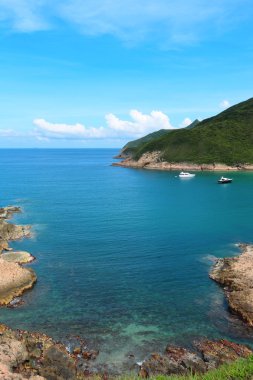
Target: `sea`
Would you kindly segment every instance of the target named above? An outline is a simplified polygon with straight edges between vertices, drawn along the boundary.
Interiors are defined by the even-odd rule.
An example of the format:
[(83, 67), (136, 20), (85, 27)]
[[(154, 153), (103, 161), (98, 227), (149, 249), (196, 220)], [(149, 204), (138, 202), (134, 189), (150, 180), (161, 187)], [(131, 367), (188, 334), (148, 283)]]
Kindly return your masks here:
[(198, 172), (193, 179), (180, 179), (177, 172), (160, 171), (115, 167), (111, 165), (118, 150), (114, 149), (1, 149), (0, 154), (0, 167), (1, 179), (0, 198), (1, 206), (20, 205), (24, 212), (15, 216), (12, 222), (32, 225), (33, 238), (11, 243), (13, 249), (30, 251), (37, 259), (30, 265), (37, 273), (38, 281), (33, 289), (24, 295), (24, 304), (14, 309), (0, 308), (0, 322), (15, 328), (44, 332), (63, 342), (75, 336), (80, 336), (100, 351), (99, 362), (124, 368), (130, 356), (141, 362), (150, 353), (155, 351), (162, 352), (168, 343), (191, 347), (193, 342), (201, 338), (224, 338), (248, 344), (252, 343), (253, 333), (238, 318), (229, 312), (223, 290), (207, 276), (216, 258), (238, 255), (238, 242), (253, 243), (253, 172), (234, 172), (229, 174), (233, 179), (233, 184), (217, 185), (217, 179), (224, 173)]

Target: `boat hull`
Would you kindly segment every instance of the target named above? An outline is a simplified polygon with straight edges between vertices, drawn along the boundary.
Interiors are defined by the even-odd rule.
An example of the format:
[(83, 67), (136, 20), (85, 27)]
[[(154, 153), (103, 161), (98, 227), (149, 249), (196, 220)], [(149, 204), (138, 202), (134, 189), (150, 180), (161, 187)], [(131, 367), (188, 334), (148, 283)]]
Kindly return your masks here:
[(218, 180), (218, 184), (225, 184), (230, 183), (233, 181), (231, 180)]

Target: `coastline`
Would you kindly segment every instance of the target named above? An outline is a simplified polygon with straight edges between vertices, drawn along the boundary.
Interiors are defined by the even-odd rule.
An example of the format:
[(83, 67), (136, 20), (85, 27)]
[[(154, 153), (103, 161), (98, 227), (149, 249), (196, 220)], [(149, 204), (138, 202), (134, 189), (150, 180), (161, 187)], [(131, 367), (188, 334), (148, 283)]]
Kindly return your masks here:
[(213, 267), (209, 275), (211, 279), (212, 279), (218, 283), (223, 287), (224, 291), (230, 310), (237, 315), (250, 326), (253, 326), (253, 249), (253, 245), (247, 244), (240, 244), (241, 253), (237, 256), (228, 258), (218, 259), (216, 263)]
[(23, 267), (22, 265), (32, 262), (35, 258), (27, 252), (19, 251), (14, 251), (9, 246), (9, 241), (22, 239), (31, 236), (31, 226), (25, 226), (13, 224), (8, 222), (15, 213), (21, 213), (21, 208), (14, 206), (8, 206), (0, 209), (0, 270), (1, 274), (0, 283), (0, 306), (12, 306), (17, 305), (18, 302), (22, 302), (22, 299), (16, 302), (16, 298), (21, 296), (26, 291), (32, 288), (37, 281), (37, 277), (34, 271), (30, 268)]
[(239, 164), (235, 166), (229, 166), (225, 164), (220, 163), (206, 164), (198, 164), (186, 162), (180, 162), (178, 163), (162, 161), (160, 158), (160, 151), (155, 152), (143, 154), (139, 160), (134, 160), (130, 157), (118, 156), (114, 157), (118, 159), (124, 159), (121, 161), (112, 163), (112, 166), (116, 166), (128, 168), (138, 168), (154, 170), (171, 171), (179, 171), (183, 170), (198, 171), (213, 171), (217, 172), (226, 171), (253, 171), (253, 164), (244, 164), (246, 165)]
[[(73, 337), (73, 342), (66, 345), (55, 341), (50, 337), (44, 334), (19, 330), (13, 330), (4, 325), (0, 325), (0, 377), (10, 380), (45, 380), (49, 379), (58, 380), (73, 380), (98, 377), (119, 376), (123, 373), (115, 368), (111, 373), (107, 365), (97, 363), (96, 359), (100, 352), (87, 346), (86, 341), (79, 337)], [(191, 350), (181, 347), (168, 344), (165, 351), (153, 353), (147, 356), (144, 361), (136, 363), (134, 356), (130, 359), (132, 363), (129, 369), (143, 378), (160, 375), (186, 375), (192, 373), (204, 373), (225, 363), (229, 363), (241, 358), (247, 358), (253, 355), (253, 351), (247, 346), (223, 339), (217, 340), (209, 340), (205, 338), (194, 343)], [(23, 302), (15, 298), (33, 287), (37, 279), (35, 272), (31, 268), (26, 268), (21, 265), (31, 262), (35, 259), (29, 252), (14, 251), (9, 246), (9, 241), (29, 237), (31, 233), (31, 226), (19, 226), (8, 222), (14, 213), (22, 211), (19, 207), (8, 206), (0, 209), (0, 270), (3, 275), (0, 281), (0, 306), (7, 305), (14, 307), (18, 306)], [(210, 278), (218, 282), (218, 272), (222, 279), (230, 277), (224, 275), (224, 271), (231, 267), (233, 263), (238, 262), (237, 258), (219, 259), (210, 273)], [(242, 245), (243, 252), (241, 256), (244, 260), (247, 268), (247, 258), (253, 261), (253, 246)], [(253, 315), (249, 325), (253, 325)], [(241, 313), (237, 314), (245, 319)], [(229, 285), (224, 281), (223, 285)], [(240, 272), (238, 277), (242, 277)]]

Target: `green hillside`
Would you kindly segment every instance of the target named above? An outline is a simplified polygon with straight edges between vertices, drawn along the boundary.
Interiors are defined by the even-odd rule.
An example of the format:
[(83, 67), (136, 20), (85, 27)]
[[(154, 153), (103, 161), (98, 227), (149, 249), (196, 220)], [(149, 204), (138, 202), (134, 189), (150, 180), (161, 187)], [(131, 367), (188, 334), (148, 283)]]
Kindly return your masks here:
[(143, 145), (143, 144), (159, 138), (165, 135), (171, 131), (166, 129), (162, 129), (157, 131), (156, 131), (136, 140), (131, 141), (126, 144), (122, 149), (120, 153), (120, 155), (126, 155), (124, 156), (130, 155), (135, 152), (138, 147)]
[[(157, 131), (156, 131), (145, 136), (141, 138), (128, 142), (122, 149), (120, 153), (120, 155), (125, 156), (134, 154), (138, 148), (142, 146), (144, 144), (160, 138), (166, 135), (171, 132), (173, 131), (171, 130), (166, 129), (162, 129)], [(189, 129), (195, 126), (200, 122), (197, 119), (186, 128), (190, 128)]]
[(211, 163), (238, 164), (253, 163), (253, 98), (229, 108), (216, 116), (206, 119), (198, 123), (193, 127), (175, 130), (171, 130), (161, 136), (153, 138), (149, 141), (144, 138), (135, 146), (131, 146), (131, 152), (134, 159), (139, 159), (144, 152), (161, 151), (161, 159), (170, 162), (188, 162), (201, 164), (202, 163)]

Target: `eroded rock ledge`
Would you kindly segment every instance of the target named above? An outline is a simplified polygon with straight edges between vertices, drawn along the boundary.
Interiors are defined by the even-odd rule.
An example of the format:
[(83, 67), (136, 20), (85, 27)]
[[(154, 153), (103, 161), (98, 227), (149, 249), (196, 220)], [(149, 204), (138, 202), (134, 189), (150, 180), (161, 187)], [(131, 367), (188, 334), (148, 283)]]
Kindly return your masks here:
[(210, 273), (210, 278), (214, 280), (223, 286), (230, 309), (244, 320), (248, 325), (253, 326), (253, 245), (241, 244), (240, 246), (242, 253), (238, 256), (230, 258), (218, 259)]
[(14, 206), (8, 206), (0, 209), (0, 274), (1, 272), (0, 281), (0, 305), (9, 305), (15, 297), (19, 297), (25, 291), (32, 288), (37, 279), (35, 272), (30, 268), (25, 268), (20, 265), (25, 264), (34, 260), (34, 257), (27, 252), (13, 252), (9, 246), (9, 241), (21, 239), (25, 237), (29, 237), (31, 233), (31, 227), (27, 225), (17, 225), (9, 223), (8, 220), (14, 215), (12, 214), (21, 212), (21, 208)]
[(183, 162), (177, 163), (163, 161), (161, 157), (161, 152), (157, 151), (153, 152), (148, 152), (142, 155), (139, 160), (133, 160), (131, 156), (126, 158), (122, 161), (113, 163), (112, 166), (116, 166), (136, 168), (141, 168), (157, 170), (165, 170), (169, 171), (178, 170), (208, 171), (226, 171), (249, 170), (253, 170), (253, 164), (244, 164), (246, 165), (239, 164), (235, 166), (230, 166), (223, 164), (219, 163), (207, 164), (196, 164), (187, 162)]
[(161, 375), (174, 375), (172, 374), (182, 375), (199, 373), (203, 373), (211, 369), (217, 368), (222, 364), (231, 362), (240, 358), (246, 358), (253, 354), (252, 350), (243, 345), (238, 344), (225, 340), (218, 340), (214, 341), (208, 340), (205, 340), (194, 343), (195, 351), (189, 351), (184, 348), (168, 345), (164, 353), (162, 354), (155, 353), (142, 363), (139, 375), (144, 378), (151, 376)]
[[(102, 379), (108, 379), (108, 374), (112, 378), (113, 374), (107, 372), (106, 368), (100, 368), (95, 359), (98, 354), (97, 350), (88, 352), (85, 342), (80, 340), (79, 345), (69, 350), (63, 344), (56, 342), (51, 338), (44, 334), (19, 330), (13, 331), (4, 325), (0, 325), (0, 378), (3, 380), (23, 380), (27, 379), (32, 380), (82, 380), (87, 378)], [(152, 353), (139, 367), (138, 373), (140, 377), (145, 378), (158, 375), (173, 375), (171, 374), (183, 375), (193, 373), (203, 373), (211, 369), (216, 368), (225, 363), (231, 362), (240, 358), (247, 358), (253, 354), (251, 350), (245, 346), (224, 340), (214, 341), (204, 340), (195, 343), (195, 351), (191, 351), (184, 348), (168, 345), (164, 353)], [(131, 369), (137, 374), (137, 365)]]
[(1, 380), (44, 380), (48, 379), (55, 380), (62, 380), (83, 379), (82, 373), (79, 374), (75, 362), (75, 357), (70, 355), (62, 344), (56, 342), (52, 339), (44, 334), (34, 333), (19, 330), (13, 331), (4, 325), (0, 325), (0, 376)]

